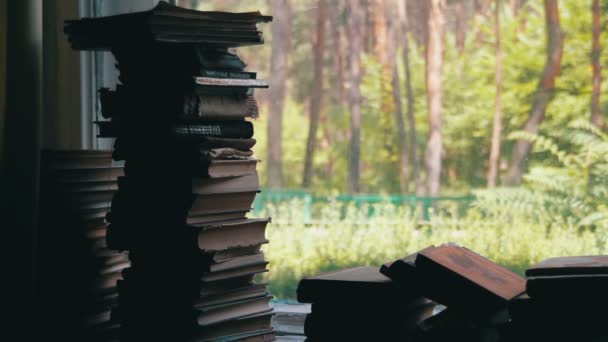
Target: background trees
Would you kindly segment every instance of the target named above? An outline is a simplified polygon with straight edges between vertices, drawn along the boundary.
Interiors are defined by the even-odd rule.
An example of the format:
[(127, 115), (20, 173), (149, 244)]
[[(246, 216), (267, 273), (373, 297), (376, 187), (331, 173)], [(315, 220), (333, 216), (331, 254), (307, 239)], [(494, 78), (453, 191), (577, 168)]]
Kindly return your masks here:
[[(552, 157), (511, 134), (522, 129), (542, 135), (560, 134), (570, 121), (582, 118), (595, 121), (606, 116), (608, 87), (599, 72), (608, 62), (608, 51), (599, 44), (607, 31), (608, 4), (597, 0), (557, 1), (503, 0), (501, 7), (496, 0), (449, 0), (443, 7), (445, 30), (441, 40), (442, 73), (439, 79), (442, 90), (442, 107), (430, 105), (427, 89), (427, 51), (435, 32), (429, 32), (431, 1), (395, 0), (311, 0), (290, 2), (290, 15), (279, 15), (286, 1), (256, 0), (245, 2), (234, 0), (200, 0), (200, 8), (238, 11), (259, 10), (275, 15), (275, 23), (262, 27), (268, 43), (261, 48), (238, 50), (260, 76), (276, 84), (283, 76), (285, 87), (273, 85), (272, 90), (256, 92), (263, 104), (256, 134), (261, 139), (255, 148), (265, 185), (293, 189), (305, 186), (317, 193), (400, 193), (425, 195), (425, 180), (433, 180), (435, 189), (440, 185), (440, 194), (464, 194), (493, 182), (497, 186), (520, 183), (527, 169), (553, 163)], [(289, 63), (277, 74), (272, 49)], [(429, 115), (437, 119), (437, 107), (441, 108), (442, 128), (430, 126)], [(324, 2), (327, 7), (325, 21), (318, 20)], [(441, 144), (429, 143), (429, 135), (441, 137)], [(569, 150), (568, 140), (558, 139), (561, 148)], [(322, 49), (316, 42), (322, 29), (324, 42)], [(425, 163), (427, 154), (434, 155), (432, 166)], [(283, 184), (271, 183), (273, 179), (283, 179)], [(282, 122), (274, 116), (282, 112)], [(500, 126), (501, 134), (492, 132)], [(496, 68), (502, 62), (502, 73)]]

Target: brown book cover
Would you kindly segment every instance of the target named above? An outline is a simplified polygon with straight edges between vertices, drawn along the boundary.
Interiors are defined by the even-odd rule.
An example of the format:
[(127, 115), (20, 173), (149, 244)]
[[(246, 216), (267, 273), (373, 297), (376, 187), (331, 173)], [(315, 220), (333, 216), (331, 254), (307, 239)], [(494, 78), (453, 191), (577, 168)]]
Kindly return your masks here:
[(250, 266), (259, 264), (263, 264), (265, 261), (264, 254), (263, 252), (259, 252), (254, 254), (241, 256), (236, 257), (219, 262), (211, 263), (209, 266), (209, 272), (217, 272), (224, 271), (241, 268), (246, 266)]
[(267, 266), (268, 262), (264, 261), (260, 263), (239, 268), (207, 273), (201, 276), (201, 281), (205, 283), (210, 282), (222, 281), (245, 276), (268, 272)]
[(207, 175), (211, 178), (220, 178), (242, 176), (247, 175), (256, 174), (256, 168), (259, 161), (254, 158), (248, 158), (244, 159), (220, 160), (210, 160), (207, 169)]
[(241, 210), (211, 213), (199, 215), (193, 211), (189, 212), (189, 215), (186, 223), (192, 225), (200, 225), (224, 221), (245, 219), (246, 215), (249, 211), (249, 209), (245, 210)]
[(195, 308), (199, 310), (198, 319), (197, 319), (199, 326), (208, 326), (235, 319), (258, 314), (269, 313), (273, 311), (269, 304), (272, 297), (270, 296), (265, 296), (257, 298), (234, 302), (232, 303), (202, 308), (195, 306)]
[(213, 293), (206, 292), (201, 294), (198, 300), (201, 306), (210, 306), (242, 300), (250, 298), (260, 297), (267, 294), (266, 283), (260, 283), (258, 284), (248, 285), (240, 287), (223, 289)]
[(264, 219), (246, 219), (242, 220), (228, 221), (195, 228), (199, 230), (198, 237), (198, 245), (201, 250), (208, 252), (222, 251), (232, 248), (239, 248), (266, 243), (265, 232), (266, 226), (271, 221), (269, 217)]
[(356, 298), (357, 301), (374, 301), (381, 302), (390, 298), (394, 300), (399, 300), (402, 296), (402, 292), (397, 285), (390, 279), (379, 272), (377, 267), (364, 266), (360, 266), (320, 274), (302, 279), (299, 284), (297, 290), (297, 298), (299, 302), (308, 303), (339, 302), (351, 302)]
[(227, 193), (207, 194), (195, 194), (189, 213), (190, 216), (216, 215), (225, 214), (228, 212), (238, 212), (249, 211), (253, 204), (255, 197), (260, 192), (259, 191)]
[(199, 143), (199, 147), (206, 150), (218, 148), (233, 148), (242, 151), (246, 151), (251, 150), (251, 148), (255, 146), (256, 140), (252, 138), (248, 139), (242, 139), (222, 138), (209, 136), (205, 136)]
[(559, 257), (550, 258), (542, 261), (526, 270), (526, 276), (530, 277), (539, 276), (579, 275), (602, 274), (608, 274), (608, 256), (604, 255), (598, 255), (594, 256), (581, 256)]
[(226, 250), (214, 252), (210, 258), (215, 262), (219, 262), (228, 260), (236, 257), (253, 254), (260, 252), (262, 244), (255, 244), (255, 245), (236, 248), (231, 248)]
[(420, 288), (424, 296), (446, 306), (451, 309), (476, 315), (483, 315), (489, 312), (501, 309), (506, 306), (507, 302), (525, 291), (525, 279), (501, 266), (465, 248), (453, 244), (449, 244), (423, 250), (418, 253), (415, 264), (418, 276), (422, 280)]
[(260, 189), (259, 178), (257, 173), (240, 176), (224, 178), (194, 178), (192, 181), (192, 191), (194, 194), (203, 195), (226, 193), (258, 192)]

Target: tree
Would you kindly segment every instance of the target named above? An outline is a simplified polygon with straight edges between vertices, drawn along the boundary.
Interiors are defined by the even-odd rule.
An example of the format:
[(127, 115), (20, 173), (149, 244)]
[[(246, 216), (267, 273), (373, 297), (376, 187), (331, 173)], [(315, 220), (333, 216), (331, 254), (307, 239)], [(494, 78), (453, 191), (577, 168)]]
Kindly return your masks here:
[(403, 40), (397, 38), (401, 36), (399, 24), (400, 16), (395, 24), (388, 1), (384, 1), (384, 5), (383, 12), (385, 17), (387, 36), (387, 58), (390, 65), (392, 92), (395, 120), (398, 132), (399, 149), (400, 163), (399, 168), (401, 193), (409, 193), (409, 172), (410, 167), (409, 162), (407, 133), (406, 132), (401, 99), (401, 91), (397, 61), (397, 54), (398, 42)]
[(302, 184), (303, 188), (310, 188), (313, 174), (313, 165), (316, 143), (316, 139), (323, 97), (323, 53), (325, 49), (325, 24), (327, 17), (328, 7), (327, 0), (318, 0), (316, 32), (315, 42), (313, 44), (313, 78), (312, 89), (310, 99), (310, 120), (305, 159), (304, 172)]
[(279, 188), (283, 186), (282, 148), (282, 117), (286, 92), (286, 85), (288, 70), (288, 58), (290, 25), (289, 21), (290, 15), (289, 0), (271, 0), (270, 4), (274, 18), (274, 22), (272, 26), (272, 42), (270, 83), (272, 95), (268, 97), (269, 114), (268, 121), (267, 152), (268, 150), (267, 167), (267, 185), (271, 188)]
[(427, 195), (433, 197), (438, 196), (440, 191), (441, 166), (442, 158), (442, 98), (443, 94), (442, 83), (443, 47), (445, 0), (429, 0), (428, 35), (428, 42), (426, 50), (426, 84), (428, 108), (429, 132), (425, 155), (427, 174)]
[(361, 95), (360, 86), (362, 77), (361, 58), (362, 47), (363, 9), (359, 1), (352, 1), (350, 4), (350, 14), (348, 23), (350, 47), (349, 56), (350, 87), (349, 92), (349, 104), (351, 117), (350, 128), (350, 143), (349, 166), (348, 191), (358, 193), (360, 189), (360, 150), (361, 106)]
[(591, 55), (592, 63), (592, 76), (593, 84), (591, 104), (591, 122), (598, 127), (603, 127), (603, 119), (601, 114), (600, 101), (601, 82), (600, 45), (600, 34), (601, 30), (600, 21), (600, 7), (599, 0), (593, 0), (592, 9), (592, 51)]
[(411, 77), (409, 50), (409, 37), (410, 29), (407, 10), (407, 0), (402, 0), (398, 2), (398, 13), (400, 25), (399, 31), (401, 32), (400, 39), (402, 46), (403, 62), (405, 71), (405, 85), (407, 105), (407, 114), (409, 130), (406, 134), (409, 138), (409, 153), (408, 157), (413, 165), (415, 190), (416, 195), (421, 196), (425, 193), (422, 181), (420, 159), (418, 149), (414, 102), (414, 95)]
[(495, 53), (496, 63), (495, 68), (496, 72), (495, 81), (495, 87), (496, 91), (495, 100), (495, 108), (490, 152), (488, 176), (488, 187), (493, 189), (496, 185), (500, 158), (502, 124), (502, 56), (500, 34), (500, 13), (501, 1), (497, 0), (495, 4), (495, 10), (494, 14), (495, 18), (494, 23), (495, 41)]
[[(544, 0), (545, 22), (547, 37), (547, 57), (545, 66), (540, 80), (533, 98), (533, 104), (527, 120), (523, 126), (522, 130), (531, 134), (537, 134), (540, 126), (545, 116), (546, 108), (553, 93), (556, 78), (560, 72), (563, 49), (563, 35), (560, 24), (558, 4), (557, 0)], [(508, 170), (505, 181), (506, 185), (518, 185), (521, 183), (526, 161), (531, 149), (531, 144), (528, 140), (516, 140), (515, 145), (512, 150), (511, 163)]]

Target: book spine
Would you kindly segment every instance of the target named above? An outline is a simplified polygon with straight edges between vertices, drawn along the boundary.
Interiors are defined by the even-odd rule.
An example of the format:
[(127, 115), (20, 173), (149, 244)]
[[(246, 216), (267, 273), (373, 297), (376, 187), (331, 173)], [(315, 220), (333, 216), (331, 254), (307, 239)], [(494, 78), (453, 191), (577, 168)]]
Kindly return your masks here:
[(258, 73), (252, 72), (245, 72), (218, 70), (203, 69), (201, 72), (201, 76), (205, 77), (220, 78), (225, 78), (246, 79), (256, 79)]
[(253, 127), (251, 122), (243, 121), (242, 122), (227, 124), (178, 124), (173, 127), (173, 136), (179, 139), (189, 140), (209, 136), (228, 138), (243, 138), (247, 139), (253, 137)]

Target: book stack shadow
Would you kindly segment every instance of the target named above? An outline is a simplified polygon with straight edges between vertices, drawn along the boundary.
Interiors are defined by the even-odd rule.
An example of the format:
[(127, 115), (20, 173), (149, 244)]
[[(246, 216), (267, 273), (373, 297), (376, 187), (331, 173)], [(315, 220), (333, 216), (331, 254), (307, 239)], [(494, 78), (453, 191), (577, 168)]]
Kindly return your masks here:
[(254, 276), (267, 271), (267, 264), (260, 246), (266, 243), (265, 230), (270, 218), (252, 219), (246, 217), (259, 190), (256, 160), (251, 149), (255, 145), (252, 122), (247, 119), (259, 116), (252, 89), (269, 87), (252, 72), (244, 71), (246, 65), (235, 52), (236, 47), (264, 43), (256, 24), (271, 21), (272, 17), (264, 16), (257, 12), (245, 13), (204, 12), (185, 9), (162, 2), (149, 11), (103, 18), (88, 18), (66, 22), (65, 29), (74, 50), (110, 50), (116, 59), (120, 83), (115, 90), (100, 89), (101, 114), (105, 119), (98, 121), (99, 137), (115, 138), (113, 159), (125, 161), (125, 175), (118, 178), (118, 191), (113, 197), (107, 237), (107, 246), (118, 251), (128, 251), (131, 266), (122, 272), (123, 279), (118, 281), (118, 306), (112, 312), (112, 320), (121, 325), (121, 341), (268, 341), (274, 338), (270, 323), (272, 315), (265, 284), (254, 284)]
[(122, 277), (121, 271), (129, 266), (127, 253), (110, 250), (106, 243), (107, 224), (105, 218), (109, 211), (112, 198), (118, 187), (116, 178), (123, 174), (122, 164), (113, 162), (110, 151), (90, 151), (46, 150), (42, 155), (40, 205), (40, 226), (38, 240), (38, 306), (39, 332), (46, 338), (68, 341), (115, 341), (118, 336), (118, 326), (110, 320), (111, 310), (118, 304), (116, 281)]

